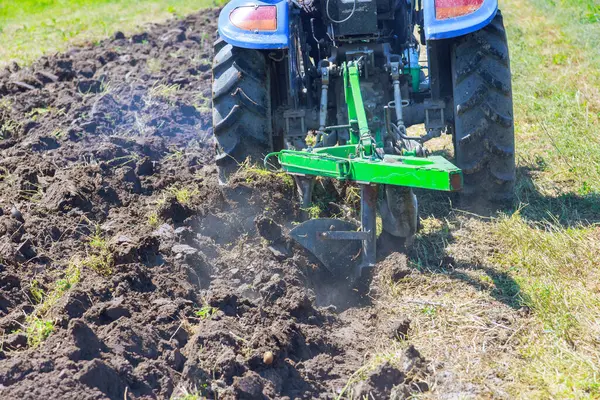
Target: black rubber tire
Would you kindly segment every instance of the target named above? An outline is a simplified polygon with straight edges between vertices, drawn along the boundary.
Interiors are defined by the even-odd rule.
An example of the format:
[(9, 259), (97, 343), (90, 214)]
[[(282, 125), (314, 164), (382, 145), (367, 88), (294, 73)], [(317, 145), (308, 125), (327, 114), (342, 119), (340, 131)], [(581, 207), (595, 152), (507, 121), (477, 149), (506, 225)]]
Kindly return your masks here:
[(454, 104), (454, 147), (457, 166), (463, 170), (464, 186), (461, 197), (466, 200), (504, 202), (512, 201), (515, 181), (515, 150), (511, 77), (508, 45), (501, 12), (499, 11), (491, 23), (479, 31), (461, 37), (453, 44), (451, 54)]
[(214, 44), (214, 55), (212, 67), (213, 78), (212, 87), (213, 129), (216, 151), (216, 162), (219, 172), (219, 180), (225, 184), (229, 176), (248, 158), (253, 162), (259, 163), (272, 148), (271, 135), (270, 79), (269, 64), (265, 54), (257, 50), (234, 47), (219, 38)]

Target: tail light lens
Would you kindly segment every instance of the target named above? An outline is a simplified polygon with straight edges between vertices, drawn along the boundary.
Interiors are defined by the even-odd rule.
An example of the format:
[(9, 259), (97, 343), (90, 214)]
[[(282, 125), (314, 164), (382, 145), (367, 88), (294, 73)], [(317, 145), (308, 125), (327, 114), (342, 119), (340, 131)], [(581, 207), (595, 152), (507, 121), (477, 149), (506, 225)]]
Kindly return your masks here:
[(452, 18), (461, 16), (466, 15), (472, 13), (481, 7), (483, 0), (435, 0), (436, 19), (440, 20)]
[(235, 8), (230, 14), (229, 18), (232, 24), (240, 29), (252, 31), (258, 30), (259, 31), (272, 31), (276, 30), (277, 26), (276, 6), (244, 6)]

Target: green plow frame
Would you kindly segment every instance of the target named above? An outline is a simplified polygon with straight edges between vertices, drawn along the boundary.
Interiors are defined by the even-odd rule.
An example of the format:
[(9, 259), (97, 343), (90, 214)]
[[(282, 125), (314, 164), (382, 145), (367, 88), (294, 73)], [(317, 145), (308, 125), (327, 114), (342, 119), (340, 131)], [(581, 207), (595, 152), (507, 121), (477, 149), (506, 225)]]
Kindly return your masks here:
[(328, 177), (344, 181), (352, 181), (360, 183), (382, 184), (447, 191), (456, 191), (462, 188), (462, 173), (458, 168), (441, 156), (420, 157), (408, 156), (383, 155), (383, 159), (375, 157), (366, 157), (360, 156), (361, 150), (360, 145), (348, 145), (322, 148), (305, 151), (283, 150), (267, 157), (276, 155), (283, 170), (290, 174)]
[(348, 224), (329, 219), (323, 222), (316, 220), (307, 221), (292, 230), (291, 236), (314, 254), (330, 270), (335, 273), (342, 273), (352, 263), (343, 259), (357, 259), (356, 254), (337, 254), (332, 245), (331, 240), (341, 242), (344, 253), (361, 252), (360, 247), (348, 246), (348, 241), (353, 241), (357, 245), (362, 241), (362, 259), (354, 273), (347, 277), (353, 280), (359, 276), (363, 268), (375, 266), (375, 245), (377, 189), (378, 184), (446, 191), (459, 191), (463, 183), (461, 170), (441, 156), (418, 157), (414, 152), (405, 151), (402, 156), (385, 154), (377, 149), (381, 145), (380, 132), (373, 135), (369, 128), (360, 89), (360, 71), (356, 62), (352, 61), (341, 65), (344, 82), (345, 96), (348, 109), (349, 124), (344, 126), (328, 127), (325, 131), (337, 128), (347, 128), (350, 132), (350, 144), (327, 147), (318, 147), (301, 150), (284, 150), (268, 154), (263, 162), (268, 169), (269, 158), (277, 157), (279, 164), (284, 171), (295, 176), (318, 176), (358, 183), (361, 188), (361, 226), (359, 230), (348, 230)]

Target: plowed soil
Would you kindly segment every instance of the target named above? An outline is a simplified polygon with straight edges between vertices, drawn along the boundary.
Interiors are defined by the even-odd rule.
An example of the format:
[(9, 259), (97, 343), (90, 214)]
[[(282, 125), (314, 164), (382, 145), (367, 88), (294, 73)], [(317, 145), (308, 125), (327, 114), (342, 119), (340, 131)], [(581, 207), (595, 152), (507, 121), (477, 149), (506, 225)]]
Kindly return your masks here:
[[(402, 277), (403, 255), (395, 252), (379, 266), (369, 292), (360, 294), (321, 277), (319, 266), (284, 236), (300, 215), (291, 179), (243, 169), (226, 188), (218, 185), (212, 158), (210, 99), (210, 61), (218, 10), (206, 10), (196, 15), (155, 26), (129, 38), (120, 33), (99, 43), (41, 59), (25, 70), (14, 64), (0, 73), (0, 262), (0, 397), (8, 399), (106, 399), (175, 398), (194, 393), (210, 398), (397, 398), (427, 391), (431, 368), (415, 348), (401, 342), (410, 321), (394, 321), (377, 311), (377, 282)], [(31, 339), (32, 316), (37, 316), (51, 327), (39, 342)], [(399, 346), (394, 362), (373, 359), (379, 349)], [(74, 267), (80, 272), (77, 280), (68, 281)]]

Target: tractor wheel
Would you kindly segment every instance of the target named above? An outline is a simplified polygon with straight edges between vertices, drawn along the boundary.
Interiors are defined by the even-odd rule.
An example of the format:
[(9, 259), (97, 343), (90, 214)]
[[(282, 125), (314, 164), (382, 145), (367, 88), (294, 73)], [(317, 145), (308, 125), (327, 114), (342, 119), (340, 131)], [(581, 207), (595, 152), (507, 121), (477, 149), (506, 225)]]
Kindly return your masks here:
[(214, 55), (212, 69), (213, 76), (212, 89), (213, 129), (216, 151), (216, 162), (219, 172), (219, 179), (222, 184), (226, 183), (229, 176), (239, 168), (240, 164), (249, 158), (253, 162), (260, 162), (264, 156), (271, 148), (271, 130), (270, 81), (269, 64), (265, 54), (260, 51), (235, 47), (220, 38), (214, 43)]
[(464, 178), (463, 196), (468, 200), (480, 200), (506, 202), (512, 200), (515, 178), (515, 152), (511, 76), (507, 40), (501, 13), (499, 12), (490, 24), (480, 30), (462, 37), (453, 44), (451, 57), (454, 101), (454, 147), (457, 166), (462, 169)]

